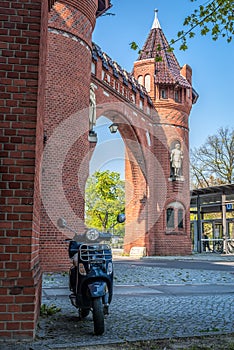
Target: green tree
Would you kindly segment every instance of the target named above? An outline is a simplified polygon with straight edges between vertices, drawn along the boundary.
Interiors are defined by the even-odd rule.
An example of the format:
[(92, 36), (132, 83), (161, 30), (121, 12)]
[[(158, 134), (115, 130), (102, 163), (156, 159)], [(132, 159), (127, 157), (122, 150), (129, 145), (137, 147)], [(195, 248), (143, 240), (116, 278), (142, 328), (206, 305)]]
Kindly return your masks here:
[[(210, 35), (215, 42), (219, 37), (226, 39), (227, 43), (231, 43), (234, 32), (234, 26), (233, 28), (234, 19), (234, 9), (233, 11), (234, 4), (233, 0), (209, 0), (202, 4), (198, 4), (200, 0), (190, 0), (192, 2), (197, 3), (193, 12), (187, 16), (184, 20), (183, 25), (184, 29), (182, 29), (177, 33), (177, 37), (172, 39), (169, 43), (169, 45), (166, 49), (170, 51), (173, 50), (173, 45), (177, 42), (181, 42), (180, 46), (180, 50), (188, 50), (187, 38), (194, 38), (198, 29), (201, 36)], [(132, 41), (130, 44), (131, 49), (140, 51), (140, 49), (136, 42)], [(156, 57), (156, 61), (160, 61), (161, 57), (160, 54)], [(164, 50), (165, 48), (158, 47), (158, 51)]]
[[(124, 212), (125, 206), (125, 189), (124, 182), (120, 178), (120, 174), (116, 172), (111, 172), (108, 170), (102, 172), (96, 171), (92, 176), (88, 178), (86, 186), (86, 195), (85, 199), (86, 203), (86, 225), (89, 227), (94, 227), (101, 230), (109, 230), (112, 226), (116, 224), (116, 219), (118, 214)], [(122, 230), (123, 232), (123, 224), (118, 224), (115, 226), (117, 231)]]
[(220, 128), (215, 136), (209, 136), (206, 141), (201, 147), (192, 149), (190, 156), (190, 164), (191, 180), (192, 188), (206, 187), (211, 186), (223, 184), (230, 184), (234, 182), (234, 129), (228, 128)]

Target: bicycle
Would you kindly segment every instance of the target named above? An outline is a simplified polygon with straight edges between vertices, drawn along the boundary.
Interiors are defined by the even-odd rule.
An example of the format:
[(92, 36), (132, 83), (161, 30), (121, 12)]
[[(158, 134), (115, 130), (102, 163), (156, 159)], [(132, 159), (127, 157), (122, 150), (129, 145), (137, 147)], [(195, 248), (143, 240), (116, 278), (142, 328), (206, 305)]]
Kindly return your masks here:
[(227, 244), (228, 252), (230, 253), (234, 253), (234, 243), (232, 239), (228, 239)]
[(219, 254), (223, 253), (223, 240), (221, 239), (215, 239), (213, 243), (213, 250), (215, 253), (219, 253)]

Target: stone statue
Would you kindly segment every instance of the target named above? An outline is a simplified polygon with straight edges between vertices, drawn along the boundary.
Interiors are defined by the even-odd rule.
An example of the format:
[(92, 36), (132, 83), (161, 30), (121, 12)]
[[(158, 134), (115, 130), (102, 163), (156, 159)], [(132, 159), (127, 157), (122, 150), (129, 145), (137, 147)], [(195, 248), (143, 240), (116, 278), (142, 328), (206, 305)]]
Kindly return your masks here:
[(89, 112), (89, 120), (90, 128), (91, 132), (93, 130), (93, 126), (96, 125), (96, 101), (95, 90), (95, 86), (92, 82), (90, 85), (90, 95)]
[(173, 171), (173, 175), (174, 177), (178, 177), (181, 175), (181, 171), (182, 165), (183, 154), (181, 150), (180, 144), (178, 142), (175, 146), (175, 147), (171, 152), (171, 157), (170, 157), (172, 169)]

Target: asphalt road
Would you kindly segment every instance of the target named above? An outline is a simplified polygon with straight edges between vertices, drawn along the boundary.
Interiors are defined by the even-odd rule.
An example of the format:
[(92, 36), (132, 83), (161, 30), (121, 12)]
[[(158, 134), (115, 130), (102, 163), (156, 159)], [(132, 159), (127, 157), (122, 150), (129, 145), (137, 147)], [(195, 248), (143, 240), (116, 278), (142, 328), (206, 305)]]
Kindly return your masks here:
[[(133, 280), (128, 280), (124, 283), (114, 283), (114, 295), (125, 297), (148, 297), (153, 295), (162, 296), (176, 296), (209, 295), (211, 296), (229, 294), (234, 294), (234, 282), (230, 280), (230, 283), (222, 283), (222, 281), (215, 282), (215, 275), (220, 272), (226, 272), (229, 274), (234, 274), (234, 261), (217, 261), (189, 260), (177, 259), (175, 260), (163, 258), (151, 259), (120, 259), (116, 258), (114, 262), (115, 269), (125, 271), (128, 269), (129, 273), (133, 272), (134, 274), (137, 269), (147, 268), (148, 271), (151, 267), (152, 279), (152, 284), (149, 278), (146, 284), (143, 279), (137, 283)], [(171, 271), (175, 270), (182, 271), (181, 273), (191, 270), (209, 273), (209, 279), (205, 283), (197, 280), (193, 283), (189, 279), (186, 283), (185, 278), (182, 278), (183, 282), (180, 281), (176, 282), (163, 284), (154, 280), (153, 279), (156, 269), (160, 269), (163, 273), (163, 268)], [(48, 297), (68, 297), (69, 293), (70, 293), (68, 287), (63, 285), (63, 286), (44, 288), (43, 293)]]
[[(163, 296), (184, 296), (207, 295), (214, 296), (228, 294), (234, 294), (234, 282), (226, 283), (219, 282), (217, 283), (212, 283), (212, 278), (206, 283), (202, 283), (197, 281), (194, 283), (189, 282), (187, 283), (173, 283), (164, 285), (160, 283), (148, 284), (141, 283), (137, 285), (133, 284), (117, 285), (114, 288), (115, 295), (130, 296), (140, 296), (145, 297), (156, 294), (158, 297)], [(216, 260), (207, 260), (179, 259), (181, 258), (173, 259), (160, 258), (154, 259), (117, 259), (113, 262), (117, 268), (121, 266), (131, 266), (132, 268), (143, 267), (152, 268), (152, 273), (155, 267), (163, 271), (163, 269), (171, 270), (176, 269), (179, 271), (197, 270), (205, 273), (210, 272), (210, 276), (219, 272), (226, 272), (229, 274), (234, 274), (234, 261), (230, 261), (222, 260), (216, 257)]]
[(185, 269), (204, 270), (221, 271), (234, 272), (234, 261), (212, 260), (213, 261), (195, 260), (190, 259), (184, 260), (179, 258), (175, 260), (169, 259), (162, 259), (158, 258), (154, 260), (154, 259), (127, 259), (120, 259), (116, 258), (114, 262), (116, 264), (128, 264), (140, 266), (157, 267), (164, 268)]
[(165, 286), (161, 285), (141, 286), (114, 286), (114, 294), (117, 296), (137, 296), (146, 297), (154, 295), (157, 295), (157, 297), (164, 296), (190, 296), (207, 295), (214, 296), (228, 294), (234, 294), (234, 284), (224, 285), (211, 284), (207, 285), (207, 284), (202, 285), (166, 285)]

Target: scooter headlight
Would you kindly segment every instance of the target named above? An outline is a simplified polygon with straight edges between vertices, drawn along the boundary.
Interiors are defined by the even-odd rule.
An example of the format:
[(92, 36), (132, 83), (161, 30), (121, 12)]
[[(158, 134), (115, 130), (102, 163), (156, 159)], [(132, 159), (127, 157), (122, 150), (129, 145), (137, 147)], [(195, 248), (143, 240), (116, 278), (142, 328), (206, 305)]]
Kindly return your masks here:
[(112, 262), (109, 262), (107, 266), (107, 273), (108, 275), (112, 273), (113, 271), (113, 266)]
[(99, 231), (97, 229), (91, 228), (92, 229), (88, 229), (86, 233), (86, 238), (90, 241), (94, 241), (98, 239), (99, 237)]
[(76, 253), (72, 258), (73, 265), (77, 267), (78, 265), (78, 253)]

